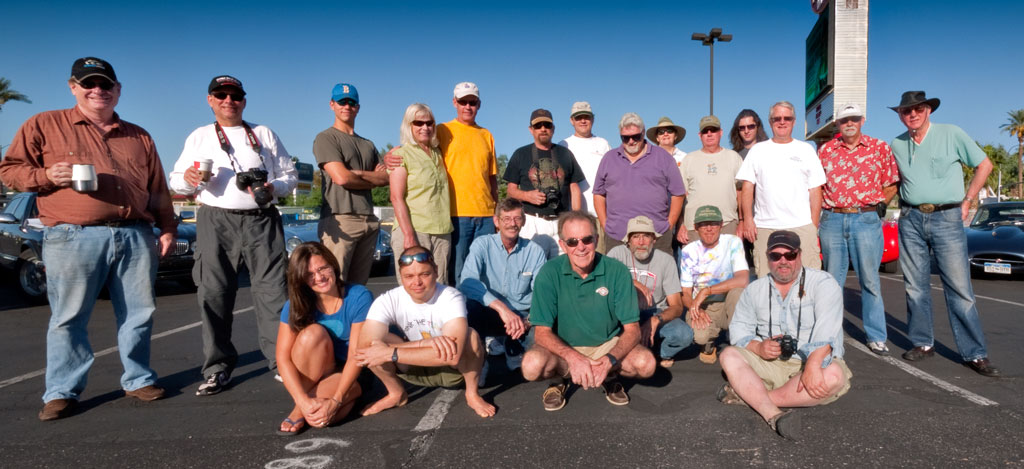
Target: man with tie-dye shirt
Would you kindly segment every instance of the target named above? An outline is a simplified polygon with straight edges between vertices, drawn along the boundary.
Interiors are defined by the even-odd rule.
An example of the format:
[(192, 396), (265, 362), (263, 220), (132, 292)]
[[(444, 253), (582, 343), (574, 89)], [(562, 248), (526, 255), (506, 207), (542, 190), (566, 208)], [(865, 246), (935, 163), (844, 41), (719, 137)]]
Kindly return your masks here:
[(884, 306), (880, 291), (880, 281), (878, 270), (883, 251), (883, 238), (881, 220), (884, 216), (886, 206), (895, 194), (899, 177), (897, 163), (889, 146), (886, 142), (861, 134), (865, 114), (857, 104), (847, 104), (842, 107), (835, 118), (840, 134), (820, 147), (819, 154), (827, 180), (823, 188), (823, 210), (820, 217), (819, 234), (824, 267), (836, 280), (841, 287), (845, 284), (848, 267), (852, 263), (858, 278), (862, 294), (861, 312), (869, 349), (879, 355), (888, 355)]
[(694, 223), (699, 239), (688, 244), (680, 252), (680, 276), (683, 304), (688, 309), (687, 322), (694, 330), (694, 342), (701, 346), (700, 361), (712, 365), (717, 359), (716, 340), (723, 328), (727, 330), (740, 295), (750, 280), (742, 240), (737, 236), (721, 233), (723, 218), (720, 210), (716, 206), (706, 205), (698, 208), (694, 215)]

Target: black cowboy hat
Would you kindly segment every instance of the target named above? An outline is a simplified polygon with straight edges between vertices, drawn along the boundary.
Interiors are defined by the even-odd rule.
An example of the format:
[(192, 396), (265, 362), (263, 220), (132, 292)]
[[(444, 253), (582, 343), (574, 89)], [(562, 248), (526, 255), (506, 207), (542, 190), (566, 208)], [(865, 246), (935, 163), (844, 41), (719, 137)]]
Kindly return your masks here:
[(937, 98), (926, 99), (925, 91), (907, 91), (902, 94), (900, 105), (889, 108), (893, 110), (899, 112), (901, 109), (915, 106), (922, 103), (928, 104), (931, 109), (931, 112), (935, 112), (940, 104), (940, 100)]

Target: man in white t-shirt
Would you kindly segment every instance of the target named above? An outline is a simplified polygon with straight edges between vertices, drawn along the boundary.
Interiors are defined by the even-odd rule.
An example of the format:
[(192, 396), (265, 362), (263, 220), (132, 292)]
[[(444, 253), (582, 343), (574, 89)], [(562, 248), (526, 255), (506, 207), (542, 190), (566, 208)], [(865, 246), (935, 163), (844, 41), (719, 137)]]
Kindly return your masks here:
[[(593, 184), (601, 159), (611, 149), (609, 144), (604, 138), (593, 135), (594, 114), (589, 103), (584, 101), (573, 103), (571, 110), (570, 119), (574, 129), (574, 134), (557, 143), (570, 149), (582, 171), (585, 178), (579, 185), (582, 192), (582, 201), (581, 210), (585, 210), (596, 216), (593, 204)], [(603, 230), (599, 227), (597, 251), (602, 254), (606, 252)]]
[(792, 134), (795, 121), (795, 111), (793, 105), (786, 101), (780, 101), (770, 108), (770, 123), (773, 133), (773, 139), (754, 144), (735, 178), (743, 182), (741, 198), (741, 233), (744, 238), (754, 243), (754, 256), (756, 272), (759, 277), (767, 274), (768, 266), (766, 262), (767, 239), (773, 231), (788, 230), (797, 233), (805, 250), (802, 257), (804, 267), (820, 268), (821, 264), (817, 232), (822, 199), (821, 187), (827, 180), (815, 150), (809, 143), (793, 139)]
[[(401, 380), (423, 387), (452, 387), (465, 382), (467, 403), (481, 418), (495, 415), (495, 407), (487, 402), (479, 395), (478, 380), (485, 358), (484, 344), (477, 332), (468, 326), (464, 296), (456, 288), (437, 284), (437, 266), (429, 251), (421, 246), (407, 248), (399, 258), (399, 274), (402, 284), (378, 297), (371, 306), (359, 338), (359, 349), (355, 357), (358, 365), (368, 367), (386, 386), (388, 394), (364, 410), (362, 415), (371, 415), (393, 407), (403, 406), (407, 401), (407, 394)], [(406, 337), (400, 337), (389, 333), (389, 326), (396, 326)]]

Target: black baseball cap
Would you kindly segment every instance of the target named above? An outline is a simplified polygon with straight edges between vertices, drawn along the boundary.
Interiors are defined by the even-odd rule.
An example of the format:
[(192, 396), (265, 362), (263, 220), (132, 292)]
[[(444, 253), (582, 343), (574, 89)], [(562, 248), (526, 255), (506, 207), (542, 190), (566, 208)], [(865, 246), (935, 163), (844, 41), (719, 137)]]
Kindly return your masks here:
[(780, 230), (774, 232), (769, 236), (767, 244), (767, 249), (770, 250), (776, 247), (781, 246), (787, 247), (793, 250), (800, 250), (800, 238), (796, 233), (786, 230)]
[(543, 109), (536, 109), (531, 113), (530, 120), (530, 124), (531, 126), (539, 122), (546, 122), (553, 123), (552, 115), (549, 110)]
[(94, 57), (84, 57), (76, 60), (73, 64), (71, 71), (71, 78), (78, 82), (81, 82), (89, 77), (98, 76), (102, 77), (112, 82), (118, 82), (113, 68), (107, 61)]
[(212, 79), (208, 87), (208, 93), (212, 93), (215, 89), (225, 87), (234, 87), (244, 96), (246, 93), (243, 88), (241, 81), (229, 75), (220, 75), (222, 76), (217, 76)]

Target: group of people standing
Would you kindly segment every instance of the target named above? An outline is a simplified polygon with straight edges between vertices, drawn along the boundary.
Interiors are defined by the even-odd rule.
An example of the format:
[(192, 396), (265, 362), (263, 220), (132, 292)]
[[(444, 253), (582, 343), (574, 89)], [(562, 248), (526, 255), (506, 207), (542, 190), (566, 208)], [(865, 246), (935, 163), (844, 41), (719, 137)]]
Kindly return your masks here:
[[(72, 414), (93, 358), (85, 330), (98, 290), (108, 286), (115, 311), (126, 395), (148, 401), (164, 396), (148, 363), (157, 257), (169, 250), (176, 230), (168, 189), (200, 201), (194, 271), (203, 329), (203, 380), (195, 394), (208, 397), (227, 388), (239, 356), (230, 335), (240, 269), (249, 270), (262, 352), (295, 403), (278, 430), (287, 435), (335, 423), (347, 415), (362, 392), (356, 378), (365, 366), (381, 380), (388, 394), (363, 410), (364, 416), (406, 403), (404, 381), (423, 386), (465, 386), (467, 403), (482, 418), (496, 412), (477, 392), (487, 375), (487, 354), (501, 355), (528, 380), (552, 380), (541, 399), (546, 411), (562, 409), (569, 384), (603, 389), (610, 404), (626, 405), (630, 399), (619, 378), (649, 378), (658, 366), (669, 368), (683, 349), (696, 342), (703, 364), (720, 362), (728, 381), (716, 394), (722, 403), (748, 405), (784, 438), (799, 436), (799, 415), (781, 409), (830, 403), (848, 391), (852, 374), (843, 359), (843, 284), (851, 263), (861, 284), (864, 326), (870, 351), (887, 355), (885, 316), (877, 271), (882, 252), (881, 223), (886, 205), (899, 191), (901, 260), (907, 288), (911, 348), (903, 357), (914, 361), (934, 355), (929, 282), (930, 252), (936, 257), (956, 341), (966, 364), (986, 377), (1000, 374), (989, 362), (967, 269), (966, 244), (960, 225), (992, 167), (984, 153), (958, 127), (929, 122), (940, 101), (907, 91), (894, 109), (908, 130), (889, 145), (859, 132), (866, 116), (857, 104), (844, 105), (835, 118), (839, 134), (818, 149), (792, 137), (796, 109), (783, 100), (769, 108), (770, 140), (758, 114), (746, 108), (733, 121), (729, 149), (722, 147), (722, 122), (712, 114), (698, 120), (701, 149), (686, 154), (677, 148), (687, 131), (665, 116), (649, 129), (637, 114), (627, 113), (619, 120), (620, 147), (592, 134), (595, 113), (588, 102), (574, 102), (569, 113), (574, 135), (554, 144), (555, 119), (546, 108), (532, 111), (527, 125), (533, 141), (515, 150), (503, 175), (509, 197), (498, 201), (498, 170), (492, 135), (475, 121), (483, 100), (476, 84), (461, 82), (452, 90), (456, 119), (438, 125), (430, 107), (418, 102), (407, 107), (400, 126), (400, 146), (381, 156), (372, 142), (354, 132), (360, 103), (355, 85), (339, 82), (331, 91), (332, 126), (317, 135), (312, 148), (324, 180), (318, 243), (305, 243), (287, 257), (276, 197), (295, 188), (297, 172), (275, 132), (242, 119), (247, 95), (239, 79), (224, 74), (210, 80), (207, 98), (216, 122), (193, 131), (166, 181), (150, 135), (115, 114), (121, 86), (110, 63), (88, 56), (74, 62), (68, 83), (77, 106), (35, 115), (21, 127), (0, 167), (2, 181), (19, 190), (38, 192), (39, 217), (46, 227), (43, 250), (52, 315), (47, 338), (47, 370), (42, 421)], [(366, 287), (380, 223), (373, 211), (371, 188), (388, 185), (396, 215), (392, 238), (398, 287), (374, 299)], [(94, 165), (100, 189), (81, 193), (71, 188), (72, 164)], [(977, 168), (965, 192), (959, 163)], [(729, 330), (730, 348), (716, 346), (723, 330)]]

